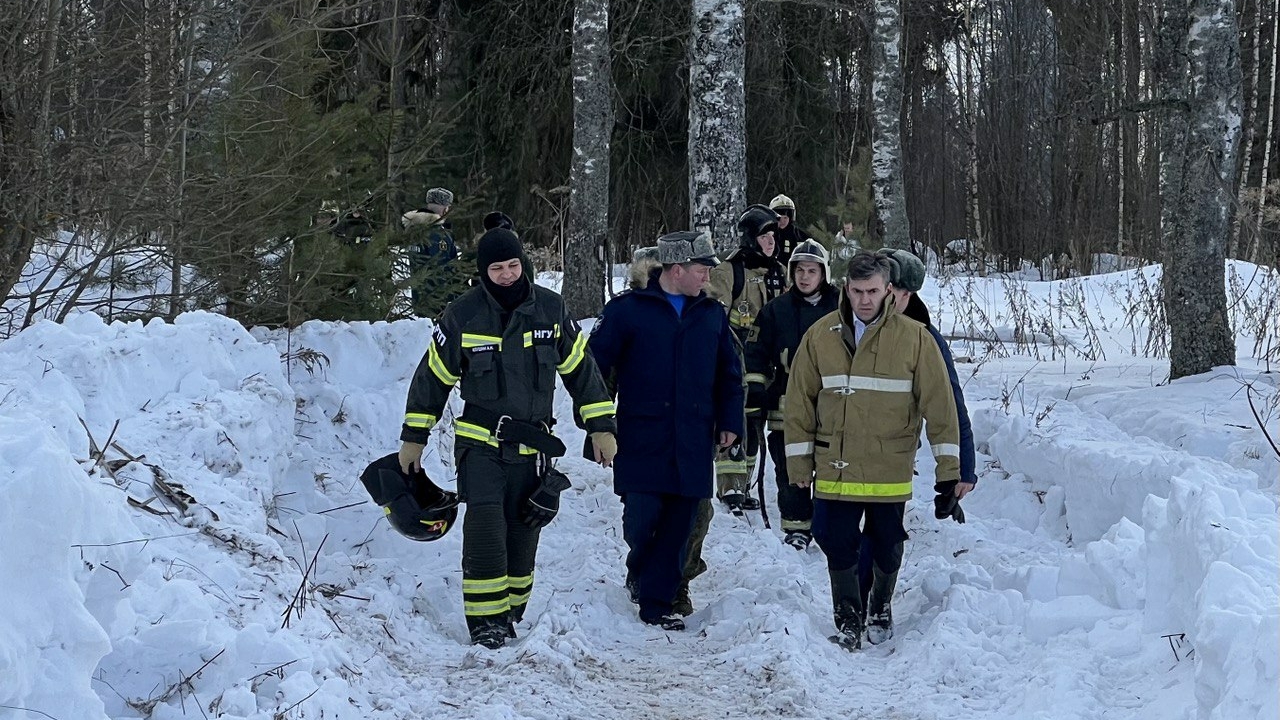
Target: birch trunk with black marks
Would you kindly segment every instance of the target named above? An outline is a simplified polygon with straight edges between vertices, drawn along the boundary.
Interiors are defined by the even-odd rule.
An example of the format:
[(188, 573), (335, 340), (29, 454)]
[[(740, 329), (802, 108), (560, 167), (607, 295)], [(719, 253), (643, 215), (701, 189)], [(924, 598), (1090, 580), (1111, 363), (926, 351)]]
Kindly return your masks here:
[(603, 307), (606, 276), (604, 254), (609, 235), (610, 143), (614, 120), (609, 37), (609, 0), (576, 0), (573, 36), (573, 153), (570, 171), (569, 217), (565, 247), (563, 295), (570, 314), (575, 318), (592, 317), (599, 314)]
[(743, 0), (693, 0), (690, 57), (688, 152), (689, 164), (689, 229), (709, 229), (720, 252), (737, 246), (736, 220), (746, 205), (745, 30)]
[(1264, 226), (1265, 212), (1269, 181), (1269, 173), (1272, 151), (1275, 144), (1274, 124), (1275, 120), (1277, 77), (1280, 73), (1277, 69), (1277, 59), (1280, 54), (1277, 46), (1280, 41), (1280, 0), (1275, 0), (1272, 17), (1273, 22), (1271, 46), (1272, 50), (1268, 116), (1264, 137), (1264, 155), (1255, 227), (1251, 249), (1244, 257), (1255, 263), (1260, 262), (1260, 251)]
[(903, 83), (900, 49), (902, 30), (900, 0), (876, 0), (873, 7), (872, 62), (872, 87), (871, 91), (873, 122), (872, 157), (872, 184), (882, 244), (889, 247), (910, 249), (911, 244), (910, 231), (906, 210), (902, 165), (901, 118)]

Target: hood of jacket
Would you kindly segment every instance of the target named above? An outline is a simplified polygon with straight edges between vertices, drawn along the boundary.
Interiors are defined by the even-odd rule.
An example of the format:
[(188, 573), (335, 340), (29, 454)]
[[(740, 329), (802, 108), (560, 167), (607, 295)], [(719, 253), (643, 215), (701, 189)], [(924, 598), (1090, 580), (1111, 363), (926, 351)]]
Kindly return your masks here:
[[(641, 290), (646, 288), (652, 278), (661, 273), (662, 267), (656, 257), (656, 248), (642, 248), (636, 252), (630, 267), (629, 284), (633, 290)], [(644, 252), (651, 249), (652, 253)]]

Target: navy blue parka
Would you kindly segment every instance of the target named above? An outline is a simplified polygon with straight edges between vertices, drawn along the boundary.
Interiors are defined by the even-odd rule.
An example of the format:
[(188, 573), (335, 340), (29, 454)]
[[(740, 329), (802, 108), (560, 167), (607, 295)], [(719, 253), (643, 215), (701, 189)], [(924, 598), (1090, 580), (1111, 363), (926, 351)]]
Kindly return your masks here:
[(620, 495), (630, 492), (664, 493), (708, 499), (713, 491), (713, 464), (719, 431), (727, 431), (744, 436), (744, 397), (742, 367), (724, 308), (704, 293), (688, 298), (679, 317), (659, 285), (660, 266), (637, 278), (647, 282), (609, 301), (591, 334), (589, 346), (603, 377), (617, 392), (618, 452), (614, 462), (614, 490)]

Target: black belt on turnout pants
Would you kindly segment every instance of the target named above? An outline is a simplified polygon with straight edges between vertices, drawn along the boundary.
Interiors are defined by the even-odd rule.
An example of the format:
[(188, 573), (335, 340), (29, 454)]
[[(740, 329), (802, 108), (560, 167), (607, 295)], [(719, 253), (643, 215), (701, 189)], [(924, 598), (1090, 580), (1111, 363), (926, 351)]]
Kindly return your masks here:
[(522, 444), (552, 458), (561, 457), (566, 453), (566, 447), (561, 440), (549, 432), (548, 424), (517, 419), (469, 404), (464, 407), (461, 420), (486, 428), (497, 442), (515, 443)]

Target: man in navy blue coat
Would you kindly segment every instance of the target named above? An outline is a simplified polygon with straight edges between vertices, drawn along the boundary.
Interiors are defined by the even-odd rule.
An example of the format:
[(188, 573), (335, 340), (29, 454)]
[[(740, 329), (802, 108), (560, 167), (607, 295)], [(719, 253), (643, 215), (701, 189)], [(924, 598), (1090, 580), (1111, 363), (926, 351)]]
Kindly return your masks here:
[(699, 502), (713, 495), (715, 448), (729, 446), (744, 433), (742, 370), (727, 317), (721, 305), (704, 293), (710, 269), (718, 263), (708, 234), (686, 230), (661, 237), (657, 247), (640, 250), (632, 266), (632, 290), (607, 303), (588, 344), (604, 378), (615, 388), (617, 398), (618, 450), (613, 462), (615, 491), (624, 501), (623, 532), (630, 551), (627, 558), (628, 586), (642, 621), (671, 630), (684, 630), (683, 618), (672, 611)]

